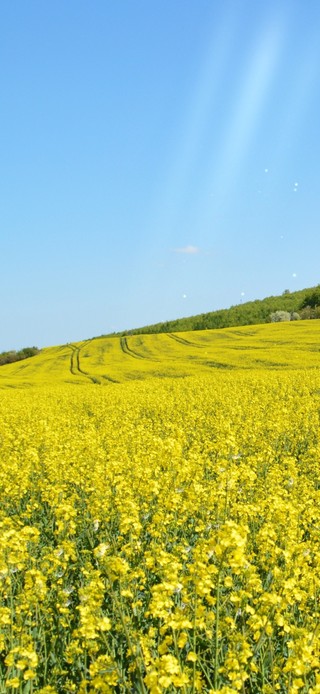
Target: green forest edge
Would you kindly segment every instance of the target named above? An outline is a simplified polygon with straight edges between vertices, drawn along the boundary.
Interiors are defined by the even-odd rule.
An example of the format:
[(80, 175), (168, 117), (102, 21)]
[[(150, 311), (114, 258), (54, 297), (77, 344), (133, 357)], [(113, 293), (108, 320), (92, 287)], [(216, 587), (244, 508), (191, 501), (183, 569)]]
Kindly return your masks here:
[(320, 284), (314, 287), (292, 292), (285, 290), (282, 295), (268, 297), (262, 300), (257, 300), (239, 304), (229, 308), (164, 322), (138, 328), (122, 331), (113, 335), (129, 335), (174, 332), (213, 329), (259, 324), (287, 320), (311, 319), (320, 318)]
[(13, 350), (5, 352), (0, 353), (0, 366), (23, 360), (24, 359), (34, 356), (40, 352), (40, 351), (37, 347), (33, 346), (34, 347), (26, 347), (18, 351)]

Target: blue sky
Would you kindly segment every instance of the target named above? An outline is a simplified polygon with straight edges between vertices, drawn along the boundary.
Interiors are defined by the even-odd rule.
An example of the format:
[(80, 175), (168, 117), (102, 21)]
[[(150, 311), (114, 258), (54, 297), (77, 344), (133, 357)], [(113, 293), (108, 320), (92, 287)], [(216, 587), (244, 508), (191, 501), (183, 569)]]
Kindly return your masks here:
[(56, 0), (52, 2), (15, 0), (0, 4), (0, 253), (1, 315), (0, 350), (30, 345), (47, 346), (225, 307), (244, 301), (320, 283), (320, 244), (320, 4), (318, 0), (159, 0)]

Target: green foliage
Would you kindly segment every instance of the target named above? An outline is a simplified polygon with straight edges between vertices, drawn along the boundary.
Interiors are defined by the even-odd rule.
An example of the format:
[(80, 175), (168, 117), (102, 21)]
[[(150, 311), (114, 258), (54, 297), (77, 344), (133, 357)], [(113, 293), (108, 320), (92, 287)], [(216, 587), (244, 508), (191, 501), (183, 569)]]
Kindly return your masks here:
[(315, 319), (320, 318), (320, 306), (316, 306), (315, 308), (310, 307), (312, 306), (307, 305), (307, 306), (299, 311), (301, 319)]
[(290, 321), (291, 319), (291, 314), (287, 311), (280, 310), (273, 312), (270, 316), (271, 323), (272, 322), (277, 322)]
[(301, 303), (299, 308), (302, 309), (309, 308), (314, 309), (318, 307), (320, 307), (320, 285), (318, 285), (313, 291), (309, 291), (303, 299)]
[(262, 300), (256, 300), (236, 305), (229, 308), (155, 324), (122, 332), (119, 334), (126, 335), (175, 332), (233, 327), (266, 323), (270, 322), (270, 315), (278, 311), (287, 312), (295, 315), (294, 319), (297, 320), (297, 314), (302, 318), (320, 318), (320, 284), (316, 287), (308, 288), (294, 292), (286, 289), (282, 295), (268, 297)]
[(5, 352), (0, 353), (0, 366), (11, 363), (19, 361), (33, 356), (39, 353), (41, 351), (37, 347), (33, 346), (34, 347), (26, 347), (18, 351), (13, 350)]

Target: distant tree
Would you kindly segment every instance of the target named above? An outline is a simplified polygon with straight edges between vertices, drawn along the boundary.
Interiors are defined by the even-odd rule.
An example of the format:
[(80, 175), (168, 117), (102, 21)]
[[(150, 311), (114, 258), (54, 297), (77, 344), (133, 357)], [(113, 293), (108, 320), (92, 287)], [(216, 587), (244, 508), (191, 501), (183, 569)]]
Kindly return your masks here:
[(270, 318), (271, 322), (281, 322), (290, 321), (291, 319), (291, 315), (288, 311), (278, 310), (270, 314)]
[(300, 320), (301, 318), (300, 314), (296, 312), (292, 312), (290, 316), (290, 319), (291, 321)]
[(31, 357), (39, 353), (40, 350), (34, 346), (32, 347), (28, 347), (24, 348), (19, 351), (12, 350), (10, 351), (0, 353), (0, 366), (5, 364), (12, 363)]
[(304, 309), (310, 307), (311, 309), (315, 309), (316, 307), (320, 306), (320, 285), (318, 285), (315, 290), (307, 294), (302, 301), (299, 308)]
[(315, 319), (320, 318), (320, 306), (317, 306), (314, 308), (309, 305), (307, 305), (299, 311), (300, 316), (302, 320)]
[(282, 296), (284, 296), (290, 294), (290, 290), (289, 289), (285, 289), (282, 294)]
[(11, 363), (18, 360), (20, 358), (18, 357), (17, 356), (17, 352), (16, 352), (12, 350), (10, 351), (1, 353), (0, 356), (0, 365), (3, 365), (7, 363)]
[(33, 346), (34, 347), (28, 347), (24, 348), (19, 352), (17, 353), (21, 355), (21, 359), (26, 358), (28, 358), (35, 355), (39, 352), (39, 349), (37, 347)]

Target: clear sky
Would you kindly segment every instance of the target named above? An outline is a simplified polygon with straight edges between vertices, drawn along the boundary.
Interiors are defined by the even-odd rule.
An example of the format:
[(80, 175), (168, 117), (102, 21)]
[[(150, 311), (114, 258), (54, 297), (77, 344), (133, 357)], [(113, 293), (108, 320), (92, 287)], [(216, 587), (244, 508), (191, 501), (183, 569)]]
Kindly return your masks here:
[(0, 3), (0, 258), (1, 308), (0, 351), (29, 345), (48, 346), (225, 307), (244, 301), (320, 283), (320, 0), (48, 0), (12, 0)]

